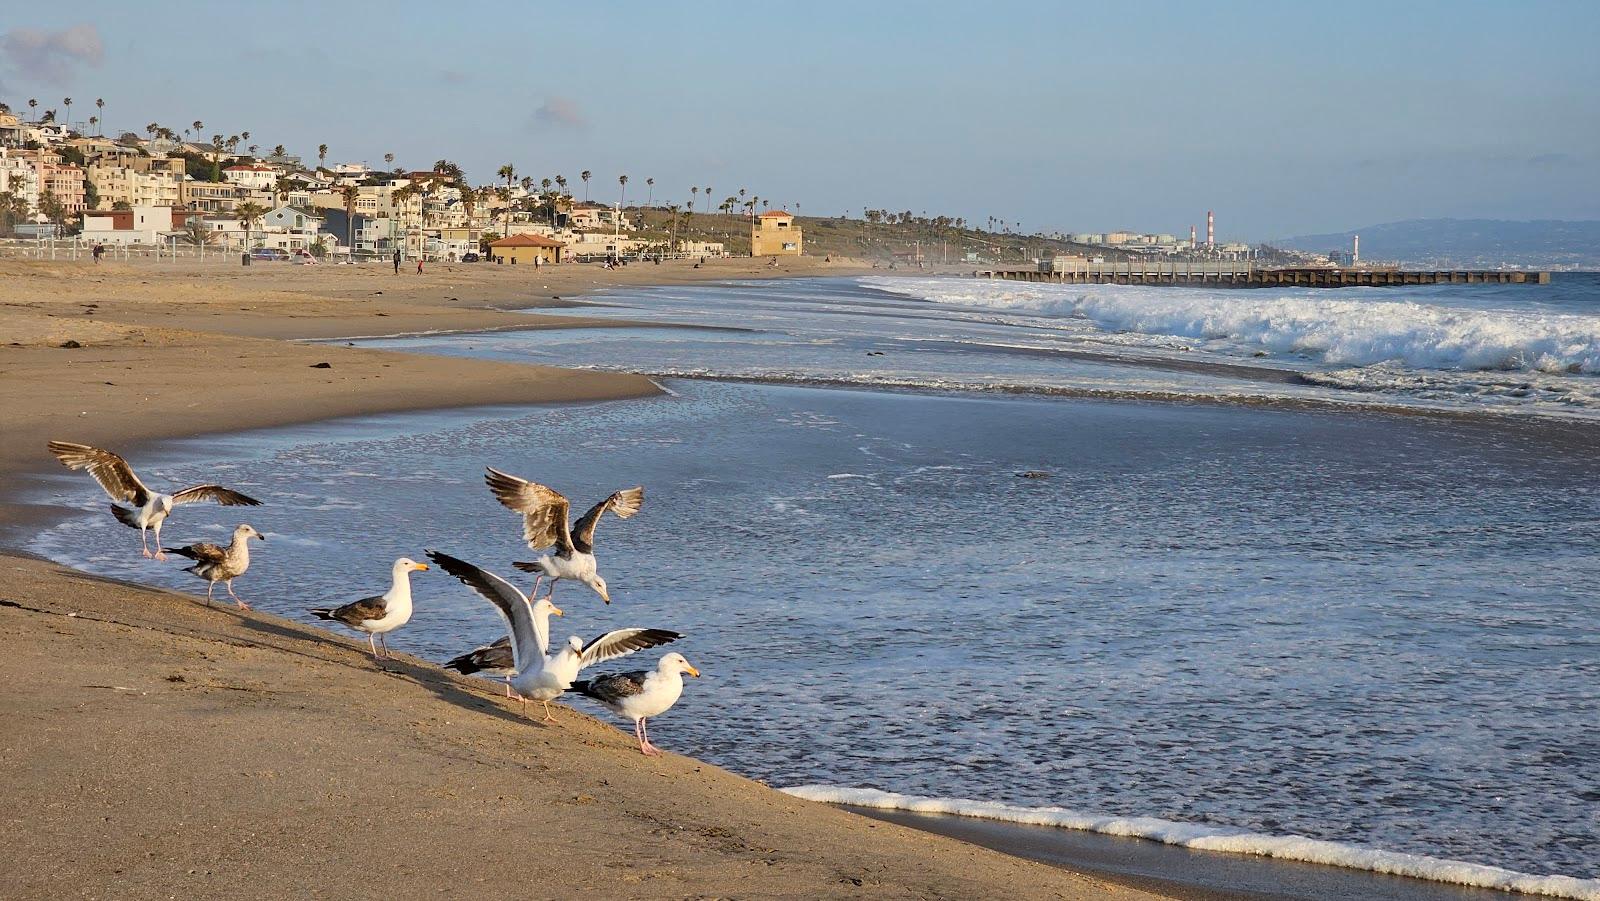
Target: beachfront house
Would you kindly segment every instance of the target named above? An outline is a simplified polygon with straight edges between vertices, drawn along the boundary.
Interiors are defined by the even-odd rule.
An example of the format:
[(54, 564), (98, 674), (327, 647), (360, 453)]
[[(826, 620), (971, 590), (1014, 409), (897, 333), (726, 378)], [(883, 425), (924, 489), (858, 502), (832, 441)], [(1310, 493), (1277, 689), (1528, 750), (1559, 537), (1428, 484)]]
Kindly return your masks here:
[(155, 245), (163, 243), (173, 233), (182, 229), (191, 212), (169, 206), (135, 205), (129, 210), (93, 210), (84, 212), (81, 236), (86, 243), (113, 245)]
[(562, 242), (539, 235), (529, 234), (518, 234), (495, 241), (490, 244), (490, 258), (494, 263), (532, 265), (537, 261), (544, 264), (561, 263), (566, 245)]
[(751, 252), (753, 257), (784, 255), (800, 256), (803, 251), (802, 230), (795, 222), (795, 216), (785, 211), (769, 211), (756, 218), (752, 224)]

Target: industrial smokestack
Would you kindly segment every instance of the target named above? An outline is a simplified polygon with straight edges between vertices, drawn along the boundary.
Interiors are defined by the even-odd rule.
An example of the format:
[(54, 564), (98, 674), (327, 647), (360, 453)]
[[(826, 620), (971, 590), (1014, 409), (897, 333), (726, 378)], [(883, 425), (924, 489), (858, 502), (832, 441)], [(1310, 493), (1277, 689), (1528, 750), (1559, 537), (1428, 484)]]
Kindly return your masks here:
[(1351, 259), (1352, 264), (1360, 263), (1360, 255), (1359, 234), (1353, 235), (1353, 241)]
[(1215, 247), (1214, 219), (1212, 211), (1207, 210), (1207, 246), (1209, 250)]
[(1197, 235), (1197, 229), (1195, 225), (1191, 225), (1190, 232), (1190, 246), (1191, 250), (1198, 248)]

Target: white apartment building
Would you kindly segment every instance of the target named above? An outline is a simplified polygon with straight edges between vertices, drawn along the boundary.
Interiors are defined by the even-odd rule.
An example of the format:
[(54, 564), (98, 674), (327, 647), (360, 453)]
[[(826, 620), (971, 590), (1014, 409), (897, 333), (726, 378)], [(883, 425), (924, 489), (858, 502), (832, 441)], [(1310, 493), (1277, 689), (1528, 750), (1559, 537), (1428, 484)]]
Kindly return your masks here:
[(261, 190), (270, 190), (275, 184), (281, 171), (276, 168), (259, 164), (235, 165), (224, 167), (221, 174), (226, 182), (244, 187)]
[(171, 171), (158, 171), (142, 172), (122, 166), (92, 164), (87, 171), (87, 180), (94, 185), (98, 196), (98, 209), (110, 209), (119, 203), (134, 207), (173, 207), (181, 204), (181, 183)]

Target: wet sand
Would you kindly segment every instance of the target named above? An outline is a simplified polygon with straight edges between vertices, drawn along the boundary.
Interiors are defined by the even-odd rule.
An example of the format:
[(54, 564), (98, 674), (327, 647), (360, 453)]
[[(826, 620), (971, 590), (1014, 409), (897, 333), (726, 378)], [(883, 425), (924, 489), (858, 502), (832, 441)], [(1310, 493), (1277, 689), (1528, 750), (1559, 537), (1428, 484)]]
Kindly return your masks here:
[[(0, 718), (8, 725), (0, 787), (10, 803), (0, 827), (8, 852), (0, 889), (6, 897), (504, 896), (513, 894), (614, 896), (1146, 898), (1158, 895), (795, 799), (687, 757), (642, 758), (623, 729), (562, 707), (557, 728), (527, 722), (490, 687), (409, 657), (380, 672), (356, 642), (273, 616), (199, 604), (195, 598), (100, 579), (11, 552), (0, 554)], [(646, 395), (659, 389), (641, 377), (296, 343), (285, 338), (563, 324), (508, 312), (618, 283), (849, 273), (808, 260), (777, 269), (747, 259), (708, 266), (563, 267), (534, 274), (460, 266), (398, 276), (379, 267), (195, 266), (149, 263), (0, 263), (0, 475), (12, 492), (26, 474), (56, 467), (42, 450), (49, 437), (103, 444), (135, 455), (143, 442), (367, 413), (470, 405), (581, 401)], [(0, 496), (0, 523), (14, 535), (50, 510), (26, 509)]]

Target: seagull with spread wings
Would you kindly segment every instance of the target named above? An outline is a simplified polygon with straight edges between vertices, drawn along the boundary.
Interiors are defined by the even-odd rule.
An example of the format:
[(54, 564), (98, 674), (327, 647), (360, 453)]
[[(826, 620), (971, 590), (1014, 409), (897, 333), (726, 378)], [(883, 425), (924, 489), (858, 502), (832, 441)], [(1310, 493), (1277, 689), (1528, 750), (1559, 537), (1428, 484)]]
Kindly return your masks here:
[(575, 523), (569, 523), (570, 501), (551, 488), (487, 467), (486, 483), (497, 499), (508, 508), (523, 515), (525, 540), (533, 551), (555, 546), (556, 551), (531, 562), (517, 562), (513, 564), (518, 570), (538, 574), (531, 594), (537, 595), (541, 579), (550, 578), (552, 596), (554, 584), (563, 579), (581, 582), (591, 587), (608, 605), (610, 601), (606, 580), (598, 575), (594, 547), (595, 530), (603, 513), (611, 512), (620, 519), (629, 519), (640, 510), (644, 494), (642, 486), (617, 491), (591, 508)]
[(560, 651), (552, 656), (548, 651), (548, 616), (563, 614), (546, 596), (533, 601), (501, 577), (447, 554), (429, 550), (429, 558), (493, 605), (506, 623), (512, 660), (509, 685), (522, 700), (525, 713), (528, 698), (544, 703), (545, 722), (555, 722), (548, 703), (566, 691), (583, 668), (645, 649), (669, 643), (682, 637), (679, 633), (662, 629), (626, 628), (607, 632), (586, 643), (574, 635)]
[[(196, 485), (169, 495), (152, 491), (142, 483), (125, 459), (113, 452), (86, 445), (60, 441), (50, 441), (47, 449), (71, 470), (88, 470), (113, 501), (131, 504), (132, 509), (113, 502), (111, 510), (116, 519), (123, 524), (140, 530), (143, 556), (165, 561), (165, 554), (160, 546), (162, 525), (177, 505), (209, 501), (225, 506), (259, 506), (261, 502), (238, 492), (213, 484)], [(148, 530), (153, 530), (156, 550), (152, 556), (147, 537)]]

